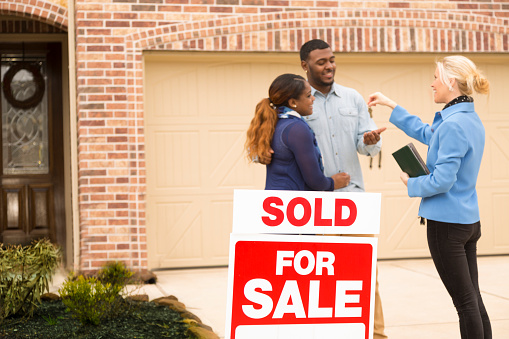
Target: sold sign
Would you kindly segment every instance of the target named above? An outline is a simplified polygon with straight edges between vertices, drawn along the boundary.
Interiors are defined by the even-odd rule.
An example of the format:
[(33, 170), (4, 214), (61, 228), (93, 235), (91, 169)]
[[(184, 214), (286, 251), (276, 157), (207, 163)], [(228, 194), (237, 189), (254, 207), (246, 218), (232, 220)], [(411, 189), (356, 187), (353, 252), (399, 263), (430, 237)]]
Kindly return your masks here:
[(276, 191), (234, 190), (233, 230), (230, 240), (230, 256), (228, 275), (228, 292), (226, 326), (226, 338), (247, 339), (315, 339), (330, 338), (353, 339), (371, 339), (373, 334), (373, 318), (377, 239), (373, 237), (329, 236), (315, 234), (378, 234), (380, 219), (380, 194), (294, 191)]
[(377, 193), (348, 193), (296, 191), (245, 190), (234, 190), (233, 233), (274, 233), (297, 234), (379, 234), (381, 196)]

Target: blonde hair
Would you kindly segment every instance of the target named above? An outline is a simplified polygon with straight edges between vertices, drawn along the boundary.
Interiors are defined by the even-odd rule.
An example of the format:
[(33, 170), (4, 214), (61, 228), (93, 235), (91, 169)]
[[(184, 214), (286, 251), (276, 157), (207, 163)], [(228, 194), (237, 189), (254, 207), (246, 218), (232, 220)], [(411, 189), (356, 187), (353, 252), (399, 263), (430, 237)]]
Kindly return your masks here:
[(471, 60), (463, 56), (457, 55), (445, 57), (440, 61), (436, 62), (441, 82), (446, 85), (452, 90), (452, 88), (449, 83), (449, 79), (454, 78), (462, 95), (471, 95), (474, 91), (481, 94), (485, 94), (489, 93), (489, 83), (482, 73)]

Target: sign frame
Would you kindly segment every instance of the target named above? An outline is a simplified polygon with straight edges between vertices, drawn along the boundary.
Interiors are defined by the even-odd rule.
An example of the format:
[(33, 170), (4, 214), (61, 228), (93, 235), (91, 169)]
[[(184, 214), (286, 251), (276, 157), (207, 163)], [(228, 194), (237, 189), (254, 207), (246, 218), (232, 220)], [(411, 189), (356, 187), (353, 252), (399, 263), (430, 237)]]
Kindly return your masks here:
[[(340, 244), (365, 244), (370, 245), (372, 249), (370, 273), (369, 300), (369, 320), (367, 324), (368, 331), (363, 327), (364, 334), (363, 339), (368, 338), (372, 338), (373, 334), (374, 310), (374, 296), (376, 281), (376, 256), (378, 239), (374, 237), (334, 236), (290, 235), (268, 234), (231, 234), (230, 239), (230, 253), (228, 275), (228, 285), (227, 306), (225, 339), (251, 339), (263, 337), (272, 339), (276, 330), (281, 335), (277, 337), (283, 339), (309, 339), (314, 338), (305, 333), (312, 331), (315, 333), (322, 333), (327, 330), (328, 338), (334, 338), (330, 332), (336, 330), (342, 326), (348, 331), (342, 322), (334, 323), (334, 321), (328, 322), (321, 322), (312, 328), (308, 326), (310, 324), (288, 324), (283, 321), (279, 324), (284, 327), (274, 328), (274, 324), (260, 324), (261, 332), (252, 332), (257, 329), (253, 326), (243, 333), (251, 333), (247, 337), (246, 335), (239, 337), (235, 336), (238, 326), (233, 313), (234, 309), (238, 309), (238, 305), (234, 305), (234, 290), (238, 289), (235, 285), (239, 275), (235, 273), (236, 247), (237, 243), (241, 242), (260, 243), (293, 243), (297, 245), (304, 243), (329, 245)], [(348, 333), (339, 333), (338, 338), (360, 338), (352, 334), (349, 337)], [(300, 329), (293, 332), (287, 328), (285, 330), (284, 325), (290, 325)], [(323, 338), (322, 334), (316, 337), (316, 339)], [(334, 328), (334, 324), (339, 325)]]
[[(230, 243), (225, 339), (257, 339), (261, 338), (296, 339), (327, 338), (356, 339), (372, 339), (373, 333), (378, 238), (372, 236), (380, 232), (381, 193), (254, 190), (234, 190), (233, 213), (233, 224)], [(308, 269), (312, 265), (317, 268), (313, 276)], [(288, 269), (291, 261), (295, 271)], [(342, 262), (341, 267), (333, 266), (337, 262)], [(308, 302), (307, 307), (302, 303), (306, 297)], [(351, 299), (355, 293), (359, 290), (357, 298)], [(274, 302), (279, 293), (279, 299), (274, 307)], [(260, 277), (250, 278), (254, 273)]]

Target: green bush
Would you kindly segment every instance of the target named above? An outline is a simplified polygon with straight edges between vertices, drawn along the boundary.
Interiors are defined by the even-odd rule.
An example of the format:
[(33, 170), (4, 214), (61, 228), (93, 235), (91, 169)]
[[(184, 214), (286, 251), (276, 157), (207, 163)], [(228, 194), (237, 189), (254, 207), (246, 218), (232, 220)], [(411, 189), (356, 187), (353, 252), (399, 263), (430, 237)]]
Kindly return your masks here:
[(125, 264), (121, 262), (110, 262), (105, 265), (97, 274), (97, 279), (104, 284), (109, 283), (113, 289), (118, 289), (117, 293), (120, 293), (130, 280), (134, 273), (125, 267)]
[(76, 318), (83, 324), (92, 324), (96, 325), (100, 324), (101, 320), (110, 316), (111, 306), (114, 302), (118, 294), (113, 292), (110, 284), (103, 284), (94, 277), (85, 278), (81, 275), (74, 279), (67, 279), (59, 290), (62, 301), (72, 314)]
[(105, 284), (111, 284), (111, 293), (117, 295), (111, 306), (110, 316), (114, 317), (123, 314), (128, 314), (133, 312), (137, 307), (137, 303), (128, 303), (125, 298), (130, 296), (139, 290), (140, 285), (128, 291), (126, 288), (127, 284), (137, 285), (132, 280), (134, 273), (127, 268), (124, 263), (117, 261), (107, 263), (97, 274), (98, 280)]
[(129, 303), (123, 298), (129, 294), (125, 290), (126, 286), (133, 274), (122, 262), (112, 262), (105, 265), (97, 274), (97, 278), (92, 277), (86, 278), (81, 275), (77, 277), (72, 272), (64, 283), (59, 291), (62, 300), (69, 310), (81, 323), (98, 325), (103, 319), (116, 317), (122, 313), (128, 313), (134, 310), (135, 304)]
[(60, 248), (50, 242), (49, 239), (41, 239), (33, 242), (28, 246), (16, 246), (10, 245), (5, 247), (0, 243), (0, 323), (9, 315), (20, 314), (28, 316), (32, 316), (34, 310), (41, 302), (40, 298), (42, 294), (49, 291), (49, 285), (61, 258), (61, 253)]

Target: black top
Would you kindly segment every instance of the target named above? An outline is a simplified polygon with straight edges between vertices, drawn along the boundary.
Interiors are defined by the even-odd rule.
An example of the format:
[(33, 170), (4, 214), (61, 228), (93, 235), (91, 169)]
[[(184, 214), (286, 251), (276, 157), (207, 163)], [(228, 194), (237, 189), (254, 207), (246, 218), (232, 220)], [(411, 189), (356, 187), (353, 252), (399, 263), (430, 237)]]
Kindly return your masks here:
[(457, 97), (446, 104), (442, 110), (443, 110), (458, 103), (465, 102), (471, 102), (475, 101), (472, 99), (474, 98), (464, 95)]

